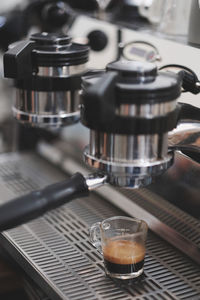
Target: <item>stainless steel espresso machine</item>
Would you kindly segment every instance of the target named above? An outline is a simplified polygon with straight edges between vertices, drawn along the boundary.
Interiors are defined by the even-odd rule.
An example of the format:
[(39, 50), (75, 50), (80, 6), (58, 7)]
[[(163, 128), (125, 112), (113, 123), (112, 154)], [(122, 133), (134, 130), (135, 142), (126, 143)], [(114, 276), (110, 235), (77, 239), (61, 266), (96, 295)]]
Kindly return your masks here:
[[(74, 175), (69, 182), (64, 182), (16, 199), (2, 206), (0, 210), (0, 230), (5, 230), (41, 215), (50, 209), (55, 208), (78, 196), (87, 195), (89, 191), (106, 183), (121, 187), (136, 188), (145, 186), (151, 183), (153, 177), (161, 175), (173, 164), (173, 149), (184, 149), (199, 152), (198, 139), (199, 130), (198, 117), (200, 110), (187, 104), (177, 104), (177, 99), (181, 93), (181, 76), (157, 71), (157, 67), (152, 63), (120, 60), (107, 65), (106, 72), (83, 76), (81, 110), (81, 122), (90, 129), (90, 137), (89, 146), (84, 150), (85, 161), (92, 167), (96, 169), (95, 173), (86, 178), (79, 174)], [(76, 122), (79, 117), (79, 109), (80, 101), (78, 95), (80, 88), (80, 75), (70, 75), (77, 70), (81, 71), (88, 57), (88, 47), (70, 43), (68, 37), (44, 33), (33, 35), (25, 46), (20, 44), (13, 48), (4, 55), (5, 76), (16, 79), (17, 96), (13, 108), (13, 115), (22, 122), (42, 126), (57, 126)], [(186, 128), (184, 132), (178, 129), (171, 133), (171, 131), (188, 118), (188, 109), (195, 120), (184, 124)], [(188, 140), (192, 139), (194, 144), (190, 147)], [(170, 139), (170, 145), (168, 141), (168, 131)], [(187, 129), (193, 129), (188, 133)]]
[[(1, 154), (0, 158), (1, 170), (1, 187), (4, 203), (0, 208), (0, 231), (6, 230), (1, 235), (1, 242), (5, 249), (18, 263), (28, 275), (32, 286), (37, 285), (43, 292), (38, 292), (37, 297), (48, 299), (198, 299), (200, 293), (199, 286), (199, 232), (200, 228), (198, 217), (193, 215), (168, 201), (167, 196), (158, 191), (165, 182), (171, 183), (162, 190), (174, 190), (173, 181), (179, 180), (179, 176), (185, 174), (199, 174), (199, 164), (180, 154), (175, 154), (176, 150), (191, 153), (198, 162), (199, 148), (199, 109), (188, 104), (176, 103), (181, 95), (183, 74), (176, 74), (160, 71), (153, 63), (119, 60), (108, 64), (99, 71), (86, 71), (85, 64), (88, 59), (88, 46), (73, 44), (68, 36), (42, 33), (34, 35), (28, 41), (14, 45), (4, 56), (5, 76), (14, 78), (17, 94), (13, 109), (14, 116), (26, 126), (30, 125), (46, 128), (52, 127), (57, 131), (59, 127), (77, 122), (81, 109), (81, 123), (89, 129), (89, 144), (83, 152), (86, 165), (82, 163), (80, 152), (70, 141), (57, 140), (54, 144), (39, 140), (35, 152)], [(144, 276), (136, 281), (124, 282), (114, 281), (105, 276), (102, 264), (102, 258), (88, 241), (88, 228), (92, 223), (110, 216), (126, 214), (147, 220), (150, 230), (147, 243), (147, 254)], [(193, 188), (193, 194), (191, 202), (195, 201), (195, 188), (198, 194), (198, 187)], [(102, 27), (108, 24), (102, 20)], [(78, 171), (69, 179), (65, 178)]]

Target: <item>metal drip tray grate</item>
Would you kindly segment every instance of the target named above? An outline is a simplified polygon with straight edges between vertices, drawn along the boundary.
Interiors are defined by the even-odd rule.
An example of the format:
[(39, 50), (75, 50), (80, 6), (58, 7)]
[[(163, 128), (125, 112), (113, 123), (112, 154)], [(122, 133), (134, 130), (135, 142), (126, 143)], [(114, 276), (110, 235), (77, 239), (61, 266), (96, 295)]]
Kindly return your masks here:
[(120, 194), (121, 193), (129, 198), (142, 207), (146, 210), (150, 212), (160, 220), (164, 223), (168, 224), (172, 228), (179, 232), (181, 234), (186, 237), (200, 248), (200, 222), (196, 219), (185, 212), (181, 210), (159, 196), (147, 189), (142, 189), (140, 190), (135, 190), (134, 193), (130, 191), (126, 190), (120, 190)]
[[(200, 271), (198, 266), (177, 250), (151, 232), (148, 233), (147, 252), (145, 263), (145, 273), (140, 279), (123, 282), (106, 277), (104, 271), (102, 257), (90, 243), (88, 237), (88, 228), (93, 223), (111, 216), (124, 214), (123, 212), (99, 196), (94, 194), (89, 198), (76, 200), (28, 224), (9, 231), (1, 235), (1, 242), (7, 250), (31, 277), (45, 292), (52, 299), (88, 300), (97, 299), (117, 300), (140, 299), (148, 300), (163, 299), (200, 299)], [(4, 170), (0, 173), (0, 190), (4, 185), (4, 194), (6, 199), (6, 189), (8, 189), (8, 194), (13, 197), (17, 195), (16, 188), (18, 178), (22, 185), (26, 183), (27, 191), (32, 189), (41, 187), (64, 178), (63, 174), (37, 156), (29, 154), (21, 156), (15, 155), (2, 155), (0, 159), (0, 170)], [(18, 177), (14, 176), (11, 172), (18, 172)]]

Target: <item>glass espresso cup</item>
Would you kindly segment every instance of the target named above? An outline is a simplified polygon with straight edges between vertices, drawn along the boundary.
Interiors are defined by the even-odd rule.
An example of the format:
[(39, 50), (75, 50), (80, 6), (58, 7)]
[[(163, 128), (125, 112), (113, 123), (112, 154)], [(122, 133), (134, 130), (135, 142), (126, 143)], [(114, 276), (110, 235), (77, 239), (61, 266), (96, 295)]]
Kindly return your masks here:
[(120, 279), (129, 279), (134, 278), (140, 276), (143, 272), (145, 253), (145, 244), (147, 235), (148, 227), (145, 221), (134, 218), (121, 216), (115, 216), (96, 223), (91, 226), (90, 231), (90, 240), (91, 242), (103, 256), (104, 260), (105, 270), (106, 274), (112, 277)]

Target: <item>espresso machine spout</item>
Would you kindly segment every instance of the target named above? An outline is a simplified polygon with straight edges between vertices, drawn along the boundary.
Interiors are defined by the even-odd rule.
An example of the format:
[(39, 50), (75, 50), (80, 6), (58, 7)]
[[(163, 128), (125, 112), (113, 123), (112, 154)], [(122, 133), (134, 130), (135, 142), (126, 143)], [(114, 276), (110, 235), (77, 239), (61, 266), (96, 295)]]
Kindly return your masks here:
[(102, 186), (108, 182), (108, 176), (105, 174), (98, 173), (94, 173), (92, 174), (91, 174), (85, 177), (86, 183), (87, 186), (89, 191), (91, 191), (98, 188)]
[(178, 150), (180, 151), (189, 150), (193, 152), (200, 153), (200, 122), (198, 123), (183, 123), (181, 124), (171, 132), (169, 133), (168, 137), (168, 141), (169, 149), (172, 150)]

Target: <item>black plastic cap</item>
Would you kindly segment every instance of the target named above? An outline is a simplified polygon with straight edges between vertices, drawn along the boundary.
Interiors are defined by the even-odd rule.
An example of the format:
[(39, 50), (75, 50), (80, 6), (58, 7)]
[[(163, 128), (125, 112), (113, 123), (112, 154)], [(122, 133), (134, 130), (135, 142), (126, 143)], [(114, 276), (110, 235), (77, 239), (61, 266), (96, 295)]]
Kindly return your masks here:
[(152, 63), (135, 61), (120, 60), (115, 62), (114, 62), (107, 65), (107, 71), (117, 71), (121, 77), (121, 80), (127, 81), (128, 80), (131, 82), (149, 82), (155, 80), (155, 79), (157, 75), (157, 69), (156, 65)]
[(31, 35), (30, 41), (31, 40), (32, 40), (36, 42), (36, 46), (51, 45), (55, 45), (53, 46), (60, 45), (68, 45), (71, 41), (71, 37), (68, 36), (63, 34), (59, 34), (43, 32), (42, 33), (38, 33)]
[(45, 66), (50, 67), (48, 66), (56, 67), (83, 64), (87, 62), (89, 58), (89, 47), (85, 45), (75, 43), (71, 43), (71, 37), (62, 34), (58, 34), (50, 33), (42, 32), (44, 33), (38, 33), (31, 36), (31, 40), (35, 41), (36, 45), (33, 54), (34, 62), (36, 66)]
[(116, 85), (116, 103), (121, 104), (134, 104), (138, 105), (145, 104), (152, 104), (169, 102), (173, 101), (179, 97), (181, 93), (181, 89), (182, 83), (181, 77), (175, 74), (169, 73), (159, 72), (154, 81), (148, 82), (133, 83), (127, 82), (128, 83), (122, 82), (118, 82)]

